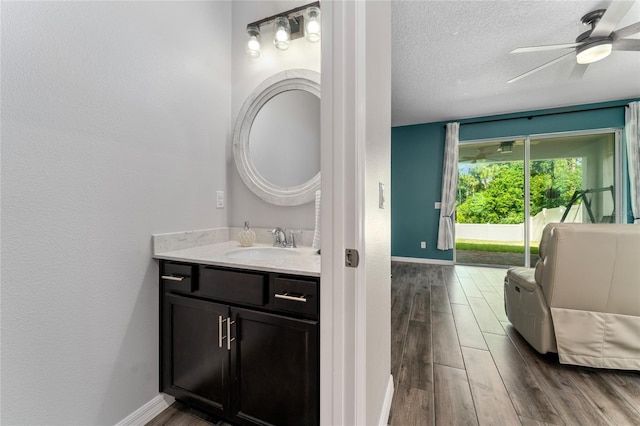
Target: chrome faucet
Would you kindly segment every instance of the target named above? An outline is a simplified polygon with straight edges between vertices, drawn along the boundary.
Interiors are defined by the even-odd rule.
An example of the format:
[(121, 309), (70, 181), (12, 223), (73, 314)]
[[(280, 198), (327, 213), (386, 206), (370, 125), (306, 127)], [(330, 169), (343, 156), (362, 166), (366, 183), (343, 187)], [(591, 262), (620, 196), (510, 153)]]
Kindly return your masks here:
[(301, 230), (297, 230), (295, 231), (291, 230), (290, 232), (289, 230), (289, 242), (288, 247), (297, 248), (296, 240), (296, 236), (302, 237), (302, 232)]
[(274, 241), (273, 246), (283, 247), (287, 247), (286, 228), (284, 228), (276, 227), (276, 228), (271, 231), (271, 232), (274, 236)]

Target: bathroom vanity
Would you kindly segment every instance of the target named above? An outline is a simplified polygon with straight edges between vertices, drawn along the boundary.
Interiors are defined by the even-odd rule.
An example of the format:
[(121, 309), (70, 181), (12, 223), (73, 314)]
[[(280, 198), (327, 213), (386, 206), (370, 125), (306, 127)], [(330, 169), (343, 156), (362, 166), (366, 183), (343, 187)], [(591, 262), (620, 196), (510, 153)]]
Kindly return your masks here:
[[(319, 312), (320, 257), (317, 250), (307, 247), (297, 247), (292, 236), (290, 249), (283, 228), (259, 231), (256, 240), (263, 242), (245, 249), (229, 237), (239, 233), (228, 228), (153, 235), (154, 257), (160, 261), (160, 390), (186, 403), (238, 425), (319, 425)], [(320, 74), (311, 70), (289, 69), (269, 77), (254, 89), (239, 111), (233, 135), (234, 158), (240, 177), (252, 192), (266, 202), (280, 206), (295, 206), (316, 201), (316, 229), (304, 235), (314, 235), (319, 223), (320, 154)], [(274, 147), (270, 129), (281, 127), (276, 118), (292, 116), (285, 111), (304, 112), (304, 132), (297, 132), (287, 141), (280, 139)], [(280, 159), (280, 151), (296, 159), (282, 171), (272, 174), (271, 164)]]
[[(267, 261), (233, 259), (239, 254), (252, 257), (252, 249), (228, 250), (230, 242), (194, 250), (227, 253), (200, 257), (177, 252), (156, 256), (160, 261), (160, 390), (194, 407), (238, 425), (319, 425), (319, 276), (301, 266), (295, 267), (276, 257)], [(295, 264), (305, 264), (301, 256), (296, 256)], [(266, 247), (258, 251), (270, 253)]]

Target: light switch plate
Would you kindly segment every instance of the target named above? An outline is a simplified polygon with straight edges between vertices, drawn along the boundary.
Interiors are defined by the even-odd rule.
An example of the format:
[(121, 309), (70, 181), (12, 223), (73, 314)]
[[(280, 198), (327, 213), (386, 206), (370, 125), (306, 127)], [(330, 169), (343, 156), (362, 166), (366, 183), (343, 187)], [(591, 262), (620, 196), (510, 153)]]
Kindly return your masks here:
[(385, 187), (383, 183), (379, 182), (379, 207), (380, 209), (384, 209), (385, 207), (385, 202), (384, 191)]
[(435, 202), (435, 209), (441, 209), (441, 202)]
[(224, 191), (216, 191), (216, 208), (220, 209), (224, 208)]
[(425, 241), (421, 241), (421, 249), (425, 249), (426, 247), (426, 243)]

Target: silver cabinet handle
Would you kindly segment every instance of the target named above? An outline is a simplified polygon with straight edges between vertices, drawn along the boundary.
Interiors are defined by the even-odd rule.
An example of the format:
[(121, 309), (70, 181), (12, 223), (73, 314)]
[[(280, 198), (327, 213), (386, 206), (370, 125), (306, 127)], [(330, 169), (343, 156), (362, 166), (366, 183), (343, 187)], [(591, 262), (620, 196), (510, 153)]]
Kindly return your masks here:
[(278, 293), (274, 294), (275, 298), (288, 300), (293, 301), (306, 303), (307, 301), (306, 297), (305, 295), (299, 296), (291, 296), (287, 293), (283, 294), (276, 294)]
[(235, 340), (235, 338), (231, 338), (231, 325), (235, 323), (235, 321), (231, 321), (230, 317), (226, 319), (227, 323), (227, 350), (231, 351), (231, 342)]
[(179, 282), (184, 280), (186, 278), (183, 276), (165, 275), (162, 275), (161, 278), (167, 280), (173, 281), (177, 281)]
[(222, 316), (219, 316), (218, 319), (218, 327), (219, 335), (218, 339), (219, 347), (222, 348), (223, 334), (222, 336), (223, 330), (223, 321), (224, 323)]

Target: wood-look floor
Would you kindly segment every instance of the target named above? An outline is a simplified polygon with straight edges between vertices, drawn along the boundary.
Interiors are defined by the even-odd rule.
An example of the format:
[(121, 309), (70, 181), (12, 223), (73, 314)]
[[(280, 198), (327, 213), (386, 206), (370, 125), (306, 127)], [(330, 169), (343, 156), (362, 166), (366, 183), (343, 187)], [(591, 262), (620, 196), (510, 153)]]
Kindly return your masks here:
[[(640, 425), (640, 373), (586, 368), (562, 365), (555, 354), (540, 355), (526, 343), (509, 323), (504, 312), (503, 291), (504, 269), (463, 266), (441, 266), (405, 263), (392, 263), (392, 317), (391, 367), (396, 387), (388, 424), (395, 426), (430, 425), (598, 425)], [(176, 403), (146, 425), (203, 426), (217, 424), (214, 419)]]
[(146, 426), (162, 426), (166, 425), (175, 426), (209, 426), (213, 425), (220, 426), (231, 426), (226, 423), (176, 401), (169, 407), (145, 425)]
[(559, 364), (556, 354), (541, 355), (529, 346), (509, 323), (504, 312), (503, 289), (504, 269), (463, 266), (441, 266), (404, 263), (392, 263), (392, 372), (395, 383), (395, 392), (389, 424), (394, 425), (564, 425), (640, 425), (640, 373), (586, 368)]

